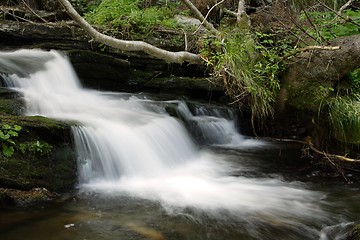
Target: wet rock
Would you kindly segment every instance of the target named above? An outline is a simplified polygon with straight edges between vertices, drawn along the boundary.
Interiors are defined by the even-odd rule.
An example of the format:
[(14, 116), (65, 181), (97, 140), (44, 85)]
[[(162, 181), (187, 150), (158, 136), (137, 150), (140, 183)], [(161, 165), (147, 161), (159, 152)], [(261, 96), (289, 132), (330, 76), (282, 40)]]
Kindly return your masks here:
[(348, 240), (360, 240), (360, 224), (356, 224), (358, 225), (355, 225), (351, 231), (351, 232), (347, 238), (345, 239)]
[(7, 207), (11, 206), (22, 207), (26, 207), (43, 203), (55, 200), (58, 196), (58, 195), (49, 191), (45, 188), (35, 188), (27, 191), (15, 189), (8, 189), (0, 188), (0, 207)]
[[(13, 95), (6, 91), (0, 91), (0, 96), (6, 96), (10, 98), (0, 98), (0, 130), (4, 131), (4, 126), (8, 126), (12, 127), (16, 125), (22, 127), (17, 132), (17, 136), (10, 137), (9, 140), (0, 139), (2, 147), (0, 153), (0, 188), (5, 188), (23, 190), (29, 191), (34, 188), (46, 188), (52, 191), (61, 192), (72, 190), (77, 179), (77, 166), (75, 153), (72, 142), (71, 129), (71, 124), (38, 116), (20, 116), (15, 112), (14, 106), (18, 106), (18, 110), (25, 108), (20, 102), (21, 97), (17, 97), (11, 98)], [(13, 148), (13, 152), (6, 154), (4, 152), (4, 146)]]

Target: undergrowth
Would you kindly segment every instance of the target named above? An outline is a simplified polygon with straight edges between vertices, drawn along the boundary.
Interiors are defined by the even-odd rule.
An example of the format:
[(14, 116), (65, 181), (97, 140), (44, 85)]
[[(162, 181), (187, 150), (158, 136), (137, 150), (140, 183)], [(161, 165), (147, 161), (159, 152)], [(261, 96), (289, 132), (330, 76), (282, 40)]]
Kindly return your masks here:
[(279, 75), (284, 68), (283, 62), (281, 56), (292, 49), (287, 39), (281, 40), (275, 44), (273, 39), (274, 35), (256, 32), (255, 34), (246, 29), (233, 29), (231, 30), (224, 30), (220, 35), (207, 37), (201, 41), (201, 54), (213, 71), (216, 77), (221, 80), (226, 89), (228, 95), (232, 98), (234, 102), (241, 106), (250, 106), (253, 117), (261, 120), (274, 115), (274, 109), (280, 87)]
[(103, 0), (99, 5), (85, 15), (85, 17), (90, 23), (99, 25), (109, 30), (113, 33), (122, 32), (120, 33), (128, 35), (124, 37), (131, 37), (132, 35), (143, 34), (147, 34), (155, 28), (167, 28), (176, 29), (178, 26), (176, 20), (173, 18), (177, 3), (171, 1), (151, 6), (143, 7), (143, 0)]
[(346, 87), (342, 87), (341, 89), (337, 89), (336, 96), (327, 100), (328, 114), (327, 113), (331, 133), (335, 138), (346, 145), (352, 144), (360, 144), (360, 69), (356, 69), (348, 74), (347, 84)]
[(321, 12), (319, 11), (303, 12), (301, 16), (302, 19), (307, 19), (311, 23), (307, 30), (310, 35), (318, 42), (328, 41), (338, 37), (348, 36), (358, 34), (360, 34), (360, 10), (355, 10), (347, 9), (340, 16), (334, 11), (327, 11)]

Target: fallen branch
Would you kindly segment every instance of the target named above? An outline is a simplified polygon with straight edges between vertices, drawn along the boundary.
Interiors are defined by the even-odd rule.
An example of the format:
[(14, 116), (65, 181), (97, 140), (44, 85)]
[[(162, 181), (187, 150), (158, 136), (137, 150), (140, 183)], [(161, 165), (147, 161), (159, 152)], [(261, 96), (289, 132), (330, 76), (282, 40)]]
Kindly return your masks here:
[(345, 17), (340, 14), (329, 7), (325, 4), (321, 2), (319, 2), (319, 3), (330, 11), (332, 12), (342, 19), (346, 22), (349, 22), (359, 27), (360, 27), (360, 24), (356, 23), (353, 19), (349, 17)]
[(297, 49), (296, 50), (283, 56), (282, 59), (283, 60), (298, 53), (313, 50), (318, 50), (333, 51), (341, 49), (341, 46), (308, 46), (306, 47)]
[(200, 28), (202, 24), (203, 26), (206, 20), (207, 22), (207, 19), (212, 10), (219, 5), (225, 1), (226, 0), (223, 0), (219, 2), (212, 6), (209, 10), (205, 16), (203, 20), (199, 26), (194, 32), (194, 35)]
[(341, 15), (343, 11), (351, 5), (354, 1), (355, 0), (350, 0), (347, 2), (341, 7), (340, 8), (337, 14), (340, 15)]
[(310, 136), (305, 139), (305, 141), (289, 139), (275, 139), (271, 138), (270, 140), (273, 140), (283, 142), (290, 142), (297, 143), (308, 146), (312, 151), (326, 158), (328, 158), (334, 160), (338, 160), (347, 162), (352, 163), (360, 163), (360, 159), (355, 159), (346, 157), (341, 155), (326, 153), (325, 151), (321, 151), (316, 148), (313, 143)]
[(240, 22), (243, 15), (244, 14), (246, 14), (245, 9), (245, 1), (243, 0), (239, 0), (238, 5), (237, 20), (237, 22)]
[(222, 9), (225, 11), (223, 12), (231, 16), (236, 17), (239, 15), (237, 13), (230, 10), (226, 8)]
[(199, 55), (184, 51), (178, 52), (171, 52), (154, 46), (148, 43), (141, 41), (132, 41), (122, 40), (103, 34), (99, 32), (95, 29), (83, 18), (76, 11), (68, 0), (58, 0), (66, 10), (66, 11), (83, 30), (87, 32), (89, 36), (93, 38), (96, 41), (120, 50), (125, 51), (142, 51), (152, 56), (169, 62), (178, 63), (183, 64), (181, 63), (187, 62), (193, 64), (201, 64), (202, 61)]
[(211, 31), (213, 31), (217, 32), (217, 31), (213, 25), (205, 19), (205, 18), (202, 14), (193, 4), (193, 3), (188, 0), (181, 0), (190, 10), (198, 20), (200, 20), (205, 28)]

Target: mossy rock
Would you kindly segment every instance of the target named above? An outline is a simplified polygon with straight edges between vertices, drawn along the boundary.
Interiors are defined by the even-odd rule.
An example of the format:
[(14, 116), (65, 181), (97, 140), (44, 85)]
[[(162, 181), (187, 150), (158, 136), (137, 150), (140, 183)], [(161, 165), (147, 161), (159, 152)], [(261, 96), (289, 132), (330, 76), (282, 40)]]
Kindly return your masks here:
[(15, 142), (14, 149), (14, 153), (7, 157), (2, 153), (0, 157), (0, 187), (24, 190), (29, 190), (33, 188), (44, 187), (52, 191), (60, 192), (71, 190), (76, 182), (77, 165), (75, 154), (73, 147), (70, 125), (63, 122), (38, 116), (32, 117), (3, 115), (0, 118), (1, 125), (5, 124), (12, 125), (18, 125), (23, 128), (18, 132), (18, 137), (11, 138)]
[(14, 206), (26, 207), (39, 204), (42, 203), (55, 200), (55, 199), (59, 196), (49, 191), (45, 188), (36, 188), (26, 191), (14, 189), (8, 189), (0, 188), (0, 207), (3, 206), (3, 207)]
[(222, 97), (224, 97), (224, 89), (220, 86), (210, 82), (207, 78), (178, 77), (174, 77), (158, 78), (154, 78), (147, 81), (144, 87), (149, 90), (155, 90), (160, 93), (164, 93), (182, 96), (186, 96), (192, 99), (199, 99), (207, 101), (209, 100), (218, 101)]

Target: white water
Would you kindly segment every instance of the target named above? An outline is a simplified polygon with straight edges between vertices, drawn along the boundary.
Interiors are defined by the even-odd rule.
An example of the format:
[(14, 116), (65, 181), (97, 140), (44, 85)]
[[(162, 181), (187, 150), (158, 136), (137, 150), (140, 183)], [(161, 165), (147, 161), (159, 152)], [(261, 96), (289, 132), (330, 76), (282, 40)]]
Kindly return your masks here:
[[(39, 70), (33, 69), (24, 73), (5, 77), (8, 84), (23, 93), (27, 103), (28, 115), (39, 115), (78, 122), (78, 126), (73, 127), (75, 141), (79, 157), (80, 189), (84, 191), (99, 192), (103, 194), (124, 195), (156, 201), (162, 204), (169, 212), (180, 211), (185, 208), (192, 208), (216, 216), (225, 211), (237, 216), (249, 218), (249, 216), (266, 219), (275, 219), (288, 223), (294, 218), (316, 219), (325, 217), (318, 204), (321, 200), (321, 194), (307, 190), (300, 183), (287, 183), (277, 179), (236, 177), (229, 175), (234, 166), (224, 160), (222, 155), (201, 151), (195, 145), (181, 122), (167, 114), (162, 107), (149, 107), (148, 102), (133, 96), (114, 94), (106, 94), (81, 88), (80, 84), (68, 60), (55, 51), (47, 52), (36, 50), (23, 50), (12, 53), (0, 53), (1, 64), (6, 65), (9, 57), (17, 59), (18, 66), (37, 60), (40, 56), (46, 63)], [(237, 144), (241, 144), (242, 139), (241, 135), (225, 132), (236, 138)], [(7, 74), (12, 69), (7, 66)]]

